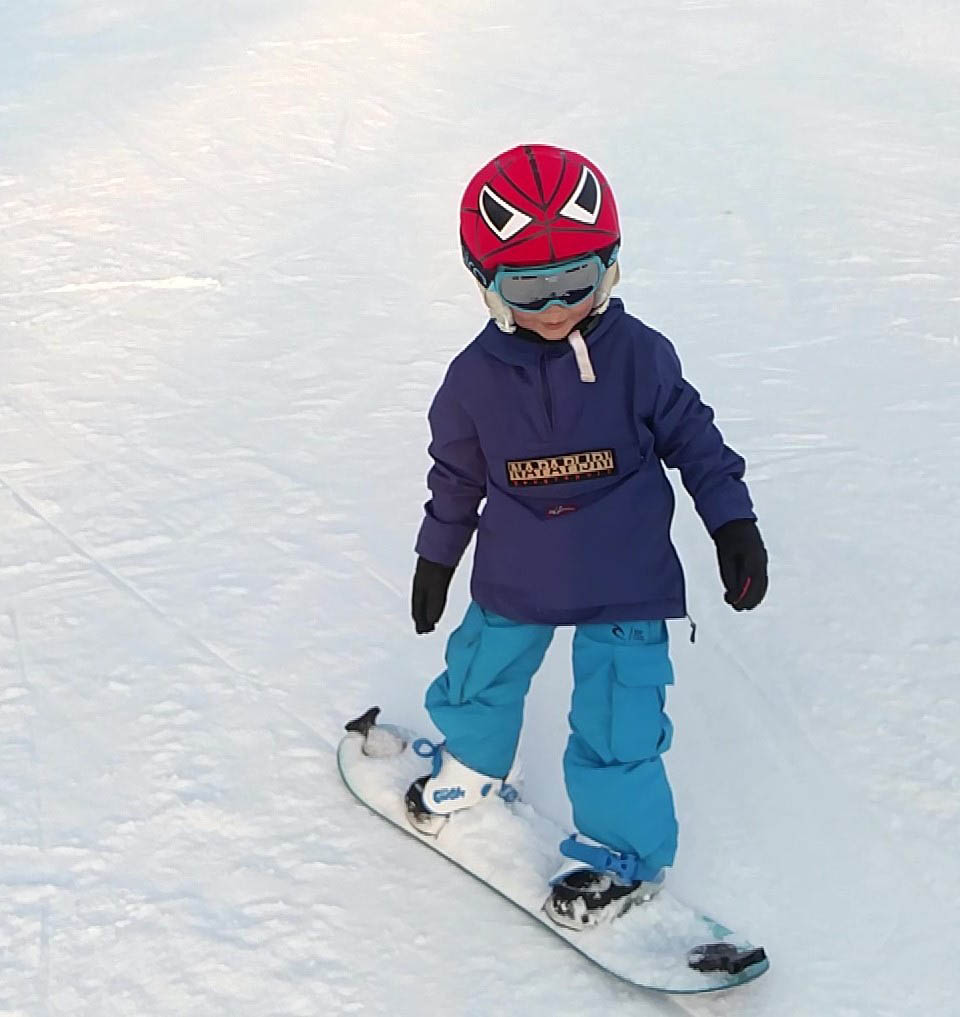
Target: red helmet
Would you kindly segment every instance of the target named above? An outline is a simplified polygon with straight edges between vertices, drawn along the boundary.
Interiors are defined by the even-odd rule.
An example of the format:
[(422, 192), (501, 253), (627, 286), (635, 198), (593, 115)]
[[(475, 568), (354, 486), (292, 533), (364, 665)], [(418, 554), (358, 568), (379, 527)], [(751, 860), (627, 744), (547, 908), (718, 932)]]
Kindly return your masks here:
[(618, 215), (612, 191), (602, 172), (589, 160), (574, 152), (546, 145), (520, 145), (494, 158), (473, 177), (463, 195), (460, 214), (461, 243), (465, 264), (484, 287), (489, 287), (499, 266), (524, 267), (547, 264), (596, 253), (608, 267), (615, 260), (620, 239)]

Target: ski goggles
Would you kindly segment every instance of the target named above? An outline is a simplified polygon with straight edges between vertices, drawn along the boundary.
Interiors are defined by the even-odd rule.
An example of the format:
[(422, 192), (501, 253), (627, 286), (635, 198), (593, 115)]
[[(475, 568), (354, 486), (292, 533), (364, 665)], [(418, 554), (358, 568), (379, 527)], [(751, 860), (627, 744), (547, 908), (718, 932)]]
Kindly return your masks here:
[(596, 292), (607, 268), (597, 254), (587, 257), (534, 268), (498, 268), (491, 287), (508, 306), (522, 311), (538, 312), (554, 305), (575, 306)]

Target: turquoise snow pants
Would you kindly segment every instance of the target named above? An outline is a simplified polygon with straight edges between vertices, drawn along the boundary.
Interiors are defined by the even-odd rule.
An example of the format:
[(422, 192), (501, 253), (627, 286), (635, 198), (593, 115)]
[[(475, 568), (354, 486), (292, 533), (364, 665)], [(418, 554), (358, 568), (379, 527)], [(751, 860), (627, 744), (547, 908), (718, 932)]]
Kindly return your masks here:
[[(573, 645), (574, 688), (569, 719), (571, 732), (562, 764), (577, 831), (617, 851), (634, 854), (654, 869), (673, 864), (678, 833), (672, 795), (661, 756), (671, 746), (672, 726), (664, 711), (666, 686), (674, 682), (665, 622), (659, 620), (577, 625)], [(554, 634), (554, 626), (516, 622), (471, 604), (461, 625), (451, 634), (446, 651), (447, 669), (427, 688), (426, 707), (452, 755), (475, 771), (494, 777), (505, 777), (514, 761), (522, 723), (524, 699)]]

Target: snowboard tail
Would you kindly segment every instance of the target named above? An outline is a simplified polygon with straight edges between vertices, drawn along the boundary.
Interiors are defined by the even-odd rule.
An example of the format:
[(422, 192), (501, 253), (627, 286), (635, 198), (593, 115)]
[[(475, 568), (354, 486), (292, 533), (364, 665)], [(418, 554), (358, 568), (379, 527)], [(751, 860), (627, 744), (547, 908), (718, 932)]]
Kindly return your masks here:
[(543, 911), (550, 878), (562, 860), (557, 847), (567, 834), (520, 799), (509, 803), (498, 796), (451, 816), (434, 837), (419, 832), (408, 821), (404, 799), (408, 786), (423, 773), (423, 760), (409, 749), (417, 735), (395, 726), (376, 724), (379, 709), (373, 708), (349, 724), (338, 749), (338, 768), (346, 786), (362, 804), (455, 864), (514, 904), (580, 953), (615, 976), (642, 988), (671, 993), (701, 993), (726, 989), (752, 981), (770, 968), (765, 952), (721, 924), (676, 899), (668, 890), (661, 890), (654, 899), (634, 907), (611, 923), (582, 931), (570, 931), (553, 923)]

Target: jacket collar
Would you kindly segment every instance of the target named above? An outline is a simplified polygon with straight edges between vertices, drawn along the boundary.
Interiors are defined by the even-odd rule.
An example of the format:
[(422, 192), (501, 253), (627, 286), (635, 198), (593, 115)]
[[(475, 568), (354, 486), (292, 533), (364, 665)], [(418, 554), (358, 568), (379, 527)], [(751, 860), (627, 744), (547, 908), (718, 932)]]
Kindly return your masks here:
[[(543, 356), (553, 354), (544, 345), (519, 338), (512, 334), (503, 333), (492, 319), (479, 335), (476, 340), (486, 352), (506, 363), (519, 366), (532, 365), (538, 363)], [(612, 298), (605, 312), (597, 318), (597, 323), (584, 337), (587, 346), (592, 347), (612, 326), (624, 313), (623, 302), (618, 298)], [(568, 354), (572, 355), (572, 347), (564, 340), (559, 340), (555, 342), (558, 349), (557, 356)]]

